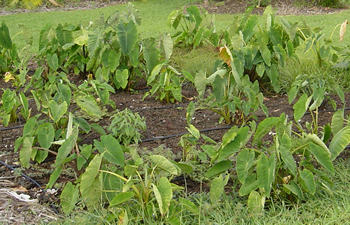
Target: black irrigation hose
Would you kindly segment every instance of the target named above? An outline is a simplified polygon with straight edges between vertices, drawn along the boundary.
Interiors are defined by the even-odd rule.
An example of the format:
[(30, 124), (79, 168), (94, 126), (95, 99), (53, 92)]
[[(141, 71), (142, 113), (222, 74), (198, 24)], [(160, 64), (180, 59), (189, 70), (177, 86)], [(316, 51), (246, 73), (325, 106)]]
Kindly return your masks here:
[[(175, 134), (167, 136), (160, 136), (153, 138), (141, 140), (141, 142), (148, 142), (158, 140), (168, 139), (171, 138), (184, 135), (189, 133), (190, 132), (185, 132), (183, 133)], [(199, 130), (199, 132), (206, 132), (216, 130), (230, 129), (233, 126), (226, 126), (224, 127), (210, 128)]]
[[(33, 183), (37, 186), (37, 187), (42, 188), (42, 186), (34, 180), (23, 173), (21, 171), (20, 175)], [(15, 171), (15, 168), (11, 166), (0, 160), (0, 163), (4, 166), (13, 171)], [(56, 208), (51, 202), (50, 205), (53, 210), (56, 214), (60, 214), (59, 213)], [(46, 194), (46, 190), (44, 188), (43, 191), (44, 195)]]
[(0, 129), (0, 131), (2, 131), (16, 129), (24, 127), (24, 125), (17, 125), (19, 126), (9, 127), (8, 127)]

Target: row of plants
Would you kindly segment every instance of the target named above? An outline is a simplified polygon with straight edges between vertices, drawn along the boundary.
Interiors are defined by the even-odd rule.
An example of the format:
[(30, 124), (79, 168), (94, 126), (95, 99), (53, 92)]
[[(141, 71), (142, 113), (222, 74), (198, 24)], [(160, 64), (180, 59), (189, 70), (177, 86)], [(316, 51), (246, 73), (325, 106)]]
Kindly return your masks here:
[[(304, 23), (291, 24), (282, 18), (277, 18), (271, 7), (267, 7), (262, 18), (251, 14), (252, 8), (248, 8), (245, 14), (235, 20), (230, 29), (217, 32), (211, 16), (194, 6), (187, 7), (186, 12), (176, 10), (169, 15), (168, 22), (173, 28), (182, 30), (173, 35), (165, 34), (158, 39), (152, 38), (139, 40), (137, 26), (141, 22), (138, 11), (129, 3), (126, 13), (115, 12), (106, 19), (102, 16), (95, 22), (86, 27), (67, 24), (55, 27), (45, 26), (40, 33), (39, 51), (34, 60), (38, 62), (38, 67), (30, 78), (27, 66), (28, 58), (18, 53), (9, 34), (7, 26), (3, 23), (0, 30), (1, 69), (6, 81), (11, 81), (16, 90), (4, 89), (0, 111), (2, 123), (6, 126), (20, 118), (24, 119), (23, 135), (16, 140), (15, 147), (23, 167), (29, 167), (31, 160), (41, 163), (51, 154), (55, 157), (54, 170), (46, 187), (51, 188), (66, 168), (73, 168), (76, 180), (65, 185), (60, 198), (63, 212), (68, 215), (81, 203), (91, 211), (103, 206), (109, 210), (109, 221), (134, 222), (160, 221), (180, 225), (179, 214), (196, 217), (200, 209), (183, 194), (183, 188), (172, 183), (173, 177), (182, 176), (195, 177), (199, 170), (204, 174), (198, 178), (211, 183), (209, 196), (212, 204), (220, 204), (220, 199), (228, 185), (236, 192), (234, 183), (239, 183), (239, 195), (248, 197), (247, 205), (252, 213), (262, 213), (266, 202), (273, 198), (283, 198), (304, 200), (321, 190), (331, 194), (332, 181), (330, 175), (334, 173), (333, 162), (350, 142), (350, 127), (345, 119), (344, 108), (335, 112), (331, 123), (321, 127), (318, 123), (319, 108), (331, 89), (321, 78), (303, 75), (298, 77), (290, 90), (280, 90), (279, 82), (281, 78), (278, 70), (290, 57), (299, 60), (295, 52), (297, 48), (304, 48), (304, 52), (313, 51), (316, 55), (318, 67), (328, 66), (336, 62), (337, 48), (327, 39), (324, 43), (322, 33), (318, 30), (312, 30)], [(140, 79), (144, 79), (151, 88), (144, 97), (151, 95), (162, 101), (173, 102), (182, 100), (181, 87), (184, 82), (193, 83), (198, 93), (197, 99), (188, 105), (186, 118), (188, 134), (183, 135), (179, 144), (183, 149), (183, 159), (178, 162), (158, 154), (142, 155), (136, 144), (141, 140), (140, 131), (146, 128), (144, 121), (138, 114), (125, 110), (108, 112), (107, 107), (115, 108), (115, 103), (108, 97), (117, 90), (132, 90)], [(222, 60), (215, 65), (216, 71), (209, 76), (202, 70), (195, 75), (173, 68), (171, 58), (174, 47), (196, 48), (208, 44), (217, 50)], [(234, 125), (218, 143), (201, 133), (191, 122), (195, 110), (206, 108), (221, 115), (221, 121)], [(278, 92), (286, 91), (294, 109), (293, 122), (284, 113), (279, 117), (269, 117), (258, 123), (256, 113), (261, 110), (268, 116), (268, 110), (263, 102), (264, 97), (262, 89)], [(81, 138), (94, 132), (100, 133), (99, 140), (95, 139), (92, 144), (82, 145)], [(103, 117), (111, 117), (112, 122), (106, 129), (95, 123)], [(69, 80), (70, 76), (80, 76), (84, 79), (78, 87)], [(33, 116), (28, 101), (33, 99), (38, 113)], [(313, 121), (304, 123), (300, 121), (307, 112)], [(269, 132), (274, 132), (272, 141), (264, 142), (265, 138)], [(344, 103), (344, 94), (335, 85), (340, 100)], [(130, 212), (130, 208), (138, 209)]]

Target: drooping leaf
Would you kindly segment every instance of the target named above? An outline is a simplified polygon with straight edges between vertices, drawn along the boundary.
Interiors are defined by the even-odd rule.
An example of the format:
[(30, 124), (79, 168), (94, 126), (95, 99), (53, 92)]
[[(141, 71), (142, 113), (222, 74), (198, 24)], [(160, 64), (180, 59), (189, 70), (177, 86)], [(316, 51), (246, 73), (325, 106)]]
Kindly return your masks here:
[(95, 98), (89, 95), (83, 94), (77, 94), (75, 97), (76, 102), (80, 108), (90, 115), (91, 116), (98, 118), (98, 119), (102, 117), (102, 114), (100, 109), (97, 103)]
[(257, 191), (252, 191), (249, 196), (248, 199), (248, 209), (251, 214), (261, 214), (263, 210), (265, 203), (265, 197), (264, 195), (260, 195)]
[(124, 165), (124, 154), (122, 149), (119, 143), (113, 136), (109, 135), (104, 135), (102, 136), (101, 137), (101, 142), (94, 140), (94, 144), (95, 146), (101, 154), (104, 153), (104, 158), (109, 162), (123, 167)]
[(344, 112), (343, 110), (339, 110), (337, 111), (333, 114), (331, 124), (332, 132), (334, 135), (340, 131), (343, 127), (344, 123)]
[(224, 160), (226, 161), (221, 161), (217, 163), (208, 170), (205, 174), (206, 177), (210, 178), (218, 175), (224, 172), (230, 170), (228, 169), (232, 168), (232, 164), (230, 160)]
[(70, 214), (75, 207), (76, 204), (78, 200), (79, 194), (79, 190), (78, 186), (73, 185), (71, 182), (68, 182), (65, 186), (60, 196), (60, 203), (63, 210), (65, 214), (66, 215)]
[(134, 192), (122, 192), (118, 194), (111, 200), (110, 205), (110, 207), (116, 206), (122, 203), (129, 201), (135, 194)]
[(293, 181), (289, 182), (291, 183), (285, 184), (284, 183), (284, 187), (290, 191), (297, 196), (298, 196), (299, 199), (303, 199), (303, 193), (300, 188), (298, 184)]
[(310, 149), (309, 147), (310, 152), (314, 155), (317, 161), (322, 165), (330, 172), (334, 175), (334, 169), (332, 161), (331, 161), (329, 152), (324, 150), (324, 148), (320, 147), (320, 146), (313, 143), (309, 143)]
[(205, 90), (206, 86), (206, 82), (207, 78), (206, 77), (206, 73), (202, 70), (198, 72), (195, 76), (195, 86), (197, 91), (199, 95), (199, 97), (203, 97), (204, 95)]
[(252, 173), (248, 175), (245, 181), (245, 183), (243, 183), (239, 191), (239, 195), (242, 196), (246, 195), (250, 193), (254, 190), (256, 190), (259, 186), (259, 182), (256, 178), (256, 173)]
[(100, 27), (98, 26), (94, 28), (88, 35), (87, 47), (90, 55), (91, 57), (96, 54), (95, 53), (96, 50), (100, 44), (100, 40), (102, 37), (103, 33), (103, 29)]
[(229, 175), (226, 175), (225, 179), (221, 173), (220, 176), (215, 178), (212, 180), (209, 194), (212, 204), (216, 204), (218, 203), (220, 198), (224, 192), (224, 188), (227, 184), (229, 179)]
[(333, 161), (345, 148), (350, 142), (350, 127), (348, 126), (347, 126), (343, 128), (335, 134), (329, 146), (329, 149), (331, 153), (331, 160)]
[(220, 52), (219, 55), (222, 60), (230, 67), (231, 67), (231, 63), (233, 60), (233, 59), (232, 55), (230, 51), (227, 47), (228, 46), (225, 46), (220, 48)]
[(154, 164), (155, 164), (160, 168), (165, 171), (171, 174), (176, 175), (178, 174), (178, 169), (177, 171), (176, 166), (163, 156), (159, 155), (151, 155), (150, 158)]
[(310, 102), (312, 98), (313, 97), (308, 97), (307, 94), (304, 93), (299, 99), (293, 106), (294, 112), (294, 119), (295, 121), (299, 121), (303, 116), (308, 108)]
[(22, 149), (21, 147), (20, 154), (20, 160), (22, 164), (23, 167), (28, 168), (32, 152), (32, 146), (34, 138), (35, 137), (24, 137), (23, 142)]
[(313, 195), (315, 193), (316, 189), (315, 181), (314, 178), (313, 173), (306, 169), (302, 169), (304, 170), (300, 171), (300, 178), (305, 182), (301, 184), (305, 184), (304, 187), (307, 190)]
[(306, 138), (308, 138), (306, 139), (312, 142), (316, 145), (322, 148), (325, 153), (329, 156), (331, 156), (331, 153), (325, 143), (319, 138), (318, 137), (316, 134), (308, 134)]
[(199, 209), (198, 208), (194, 203), (187, 199), (181, 197), (180, 196), (179, 201), (182, 207), (183, 206), (187, 210), (195, 214), (198, 214), (199, 213)]
[[(161, 177), (158, 185), (156, 189), (153, 189), (159, 191), (160, 198), (158, 197), (157, 199), (157, 194), (155, 193), (159, 206), (162, 216), (164, 216), (167, 212), (170, 205), (170, 202), (173, 195), (172, 190), (172, 188), (168, 179), (164, 177)], [(159, 204), (161, 200), (162, 204)]]
[[(235, 134), (231, 141), (228, 142), (225, 146), (221, 148), (219, 153), (218, 160), (220, 161), (239, 151), (246, 143), (249, 139), (250, 138), (249, 131), (250, 130), (248, 126), (242, 126), (242, 127), (238, 129), (236, 136)], [(223, 143), (224, 145), (227, 141), (225, 137), (223, 137)]]
[(253, 163), (255, 155), (253, 151), (250, 151), (246, 149), (244, 149), (238, 154), (236, 162), (236, 170), (238, 178), (241, 183), (245, 183), (245, 181), (248, 175), (248, 172)]
[(11, 38), (9, 32), (8, 28), (4, 21), (3, 21), (0, 27), (0, 46), (6, 49), (12, 49), (12, 45), (13, 46)]
[(279, 150), (282, 159), (290, 171), (295, 177), (297, 173), (297, 168), (294, 157), (293, 156), (290, 150), (291, 150), (291, 142), (289, 137), (287, 134), (283, 134), (282, 138), (280, 141), (278, 150)]
[(196, 128), (191, 123), (188, 128), (187, 126), (186, 128), (189, 132), (189, 133), (195, 137), (197, 139), (201, 138), (200, 137), (200, 133), (198, 129)]
[(72, 135), (69, 136), (62, 144), (58, 151), (56, 158), (55, 167), (57, 167), (61, 165), (68, 155), (72, 150), (77, 140), (78, 134), (78, 129), (76, 126), (74, 129), (73, 127)]
[(257, 165), (257, 179), (259, 183), (259, 187), (264, 189), (264, 195), (267, 197), (271, 196), (270, 195), (272, 184), (275, 178), (275, 167), (276, 165), (275, 154), (272, 154), (269, 160), (265, 154), (261, 154), (260, 159)]
[(156, 43), (154, 39), (146, 39), (144, 42), (144, 57), (146, 61), (146, 67), (149, 75), (151, 73), (155, 66), (159, 63), (160, 59), (160, 54), (159, 50), (156, 45)]
[(173, 42), (171, 37), (170, 34), (164, 34), (163, 39), (163, 47), (165, 55), (165, 57), (168, 61), (169, 60), (173, 52)]

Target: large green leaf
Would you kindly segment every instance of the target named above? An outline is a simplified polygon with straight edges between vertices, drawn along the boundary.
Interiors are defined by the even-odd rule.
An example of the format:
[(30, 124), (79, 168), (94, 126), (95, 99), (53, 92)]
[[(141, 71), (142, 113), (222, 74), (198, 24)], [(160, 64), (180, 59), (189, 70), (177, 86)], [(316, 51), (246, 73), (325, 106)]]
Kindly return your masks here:
[(227, 184), (229, 179), (229, 175), (227, 175), (224, 179), (222, 174), (220, 174), (220, 176), (215, 178), (212, 180), (209, 194), (212, 204), (217, 204), (221, 196), (224, 192), (224, 188)]
[(57, 123), (61, 118), (67, 111), (68, 107), (67, 102), (64, 101), (62, 104), (58, 104), (56, 101), (52, 100), (49, 101), (49, 106), (52, 118), (55, 123)]
[(334, 168), (332, 162), (330, 158), (329, 152), (324, 150), (324, 148), (320, 147), (320, 146), (313, 143), (309, 143), (309, 149), (311, 153), (315, 156), (318, 162), (322, 165), (330, 172), (334, 175)]
[(200, 11), (198, 7), (194, 5), (191, 6), (186, 8), (187, 13), (188, 11), (190, 21), (195, 23), (195, 27), (197, 30), (199, 26), (202, 21), (201, 15)]
[(51, 69), (55, 71), (57, 71), (58, 67), (59, 67), (58, 62), (58, 58), (56, 53), (52, 54), (48, 54), (47, 57), (48, 64)]
[(225, 86), (225, 84), (224, 79), (219, 76), (216, 76), (212, 85), (213, 87), (213, 93), (215, 97), (217, 103), (221, 104), (224, 96)]
[(163, 47), (165, 55), (165, 57), (168, 61), (169, 60), (172, 54), (173, 50), (173, 42), (171, 37), (170, 34), (164, 34), (163, 39)]
[(98, 179), (96, 179), (97, 175), (98, 175), (103, 156), (104, 155), (96, 155), (90, 163), (83, 175), (82, 173), (80, 187), (81, 194), (84, 200), (88, 205), (89, 208), (89, 206), (93, 207), (94, 205), (98, 204), (98, 200), (100, 197), (101, 188), (100, 188)]
[(219, 162), (210, 168), (205, 174), (206, 177), (211, 178), (211, 177), (219, 175), (219, 174), (229, 170), (232, 166), (231, 164), (232, 164), (230, 160), (227, 160)]
[(195, 76), (195, 86), (198, 93), (199, 97), (203, 97), (204, 95), (205, 90), (206, 86), (206, 82), (207, 78), (206, 77), (206, 73), (202, 70), (198, 72)]
[(122, 192), (118, 194), (111, 200), (110, 205), (112, 207), (120, 204), (126, 202), (132, 198), (135, 194), (134, 192)]
[(271, 66), (271, 53), (267, 46), (260, 46), (260, 52), (264, 61), (267, 66)]
[(312, 98), (313, 97), (308, 97), (307, 94), (304, 93), (299, 99), (293, 106), (294, 112), (294, 119), (295, 121), (299, 121), (303, 116), (307, 110), (309, 105)]
[(113, 136), (109, 135), (104, 135), (102, 136), (101, 137), (101, 142), (94, 140), (94, 144), (95, 146), (101, 154), (104, 153), (104, 158), (109, 162), (123, 167), (124, 165), (124, 154), (122, 149), (119, 143)]
[(100, 109), (94, 97), (91, 96), (83, 93), (79, 93), (81, 94), (77, 94), (75, 98), (76, 102), (80, 108), (90, 115), (99, 119), (102, 117), (102, 114)]
[(248, 194), (255, 190), (259, 187), (259, 182), (256, 178), (256, 174), (254, 173), (250, 173), (252, 174), (249, 174), (245, 180), (245, 181), (242, 185), (239, 191), (239, 195), (243, 196)]
[(155, 66), (159, 64), (160, 58), (160, 52), (158, 48), (154, 39), (147, 39), (143, 42), (144, 44), (144, 58), (146, 61), (146, 67), (149, 75), (151, 73)]
[(128, 22), (130, 23), (120, 23), (118, 24), (116, 29), (118, 38), (119, 40), (121, 49), (124, 55), (129, 55), (133, 49), (137, 41), (138, 35), (136, 25), (131, 21)]
[(29, 167), (29, 164), (32, 152), (32, 146), (34, 138), (35, 137), (24, 137), (23, 141), (23, 145), (21, 150), (20, 151), (20, 160), (22, 164), (22, 166), (26, 168)]
[(79, 195), (79, 190), (78, 186), (74, 186), (71, 182), (68, 182), (65, 186), (60, 196), (60, 203), (64, 213), (67, 215), (75, 208), (75, 204), (77, 203)]
[(160, 211), (163, 217), (166, 214), (170, 205), (170, 201), (171, 201), (173, 195), (172, 192), (172, 188), (170, 183), (167, 178), (163, 177), (161, 177), (159, 183), (157, 187), (153, 184), (153, 188), (159, 207)]
[(116, 88), (118, 89), (120, 88), (125, 89), (127, 86), (129, 78), (129, 71), (127, 69), (121, 70), (118, 69), (115, 74), (113, 81)]
[(309, 134), (305, 137), (307, 137), (307, 140), (311, 141), (313, 143), (323, 149), (323, 150), (330, 158), (331, 154), (331, 153), (325, 143), (319, 138), (318, 137), (316, 134)]
[(55, 131), (52, 123), (47, 122), (39, 126), (36, 132), (39, 143), (42, 148), (49, 149), (51, 145), (51, 141), (52, 143), (54, 140), (55, 135)]
[(249, 212), (252, 214), (261, 214), (264, 208), (265, 202), (265, 197), (264, 195), (260, 195), (257, 191), (252, 191), (249, 196), (248, 199), (248, 204), (247, 202)]
[(314, 192), (315, 194), (316, 188), (315, 182), (313, 174), (309, 170), (305, 169), (301, 171), (300, 172), (300, 176), (303, 181), (302, 185), (303, 185), (305, 189), (309, 191), (313, 196)]
[(0, 27), (0, 46), (7, 49), (12, 49), (12, 42), (9, 32), (8, 28), (4, 21), (3, 21)]
[(250, 167), (253, 165), (254, 159), (255, 156), (254, 151), (249, 151), (248, 149), (244, 149), (238, 154), (236, 162), (236, 170), (238, 178), (241, 183), (245, 183), (246, 178), (247, 178)]
[(259, 124), (256, 131), (254, 136), (253, 141), (252, 143), (255, 144), (261, 140), (265, 135), (271, 131), (273, 127), (277, 124), (280, 118), (276, 117), (269, 117), (260, 122)]
[(100, 44), (100, 39), (101, 39), (103, 34), (103, 30), (102, 28), (97, 26), (97, 27), (94, 28), (88, 35), (87, 47), (90, 55), (92, 57), (94, 55), (97, 48)]
[(178, 174), (178, 170), (177, 170), (176, 166), (163, 156), (159, 155), (151, 155), (150, 158), (154, 164), (155, 164), (160, 168), (165, 171), (171, 174), (176, 175)]
[(65, 101), (69, 106), (71, 102), (71, 98), (72, 94), (71, 90), (68, 85), (60, 83), (58, 83), (57, 86), (59, 94), (63, 101)]
[(284, 183), (284, 187), (290, 191), (294, 194), (298, 196), (300, 198), (298, 199), (303, 199), (303, 193), (300, 188), (298, 184), (293, 181), (289, 182), (291, 183), (285, 184)]
[(329, 149), (331, 153), (331, 160), (333, 161), (345, 148), (350, 142), (350, 127), (348, 126), (347, 126), (343, 128), (335, 134), (329, 146)]
[(280, 152), (281, 156), (282, 159), (290, 171), (295, 177), (297, 172), (297, 167), (295, 161), (295, 160), (290, 150), (291, 150), (291, 142), (289, 137), (287, 134), (283, 134), (282, 138), (280, 140), (278, 151)]
[[(231, 141), (225, 146), (220, 149), (218, 160), (220, 161), (239, 151), (246, 143), (249, 139), (249, 130), (250, 130), (248, 126), (244, 126), (240, 128), (239, 128), (237, 132), (237, 135), (234, 136), (232, 141)], [(227, 141), (225, 139), (223, 136), (223, 143)]]
[(76, 143), (78, 135), (78, 127), (75, 127), (72, 132), (72, 136), (71, 134), (62, 144), (58, 151), (56, 158), (55, 167), (56, 167), (60, 166), (67, 157), (68, 155), (72, 150)]
[(264, 194), (266, 197), (270, 197), (270, 195), (272, 184), (275, 178), (275, 169), (276, 163), (275, 154), (272, 154), (269, 160), (266, 155), (262, 153), (260, 157), (260, 159), (257, 165), (257, 179), (259, 183), (259, 188), (263, 188), (264, 190)]
[(343, 110), (339, 110), (337, 111), (333, 114), (331, 123), (332, 133), (335, 134), (339, 132), (343, 127), (344, 123), (344, 112)]

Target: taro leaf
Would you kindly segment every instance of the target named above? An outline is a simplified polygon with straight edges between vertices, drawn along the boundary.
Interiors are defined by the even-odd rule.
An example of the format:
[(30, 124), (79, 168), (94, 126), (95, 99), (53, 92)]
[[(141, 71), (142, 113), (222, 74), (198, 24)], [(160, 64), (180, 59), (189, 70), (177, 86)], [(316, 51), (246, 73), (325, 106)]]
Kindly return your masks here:
[(245, 181), (242, 185), (239, 191), (239, 195), (242, 196), (246, 195), (257, 189), (259, 186), (259, 182), (256, 178), (256, 174), (254, 173), (248, 175)]
[(259, 183), (259, 188), (263, 188), (265, 192), (266, 193), (264, 193), (266, 197), (270, 197), (270, 195), (272, 184), (275, 178), (275, 169), (276, 163), (275, 158), (275, 154), (272, 154), (269, 160), (267, 157), (263, 152), (260, 157), (260, 159), (257, 165), (257, 179)]
[(271, 66), (271, 53), (267, 46), (260, 46), (260, 52), (262, 57), (264, 61), (267, 66)]
[(253, 141), (252, 143), (255, 144), (261, 140), (265, 135), (271, 131), (274, 126), (278, 123), (279, 119), (278, 117), (269, 117), (260, 122), (257, 128), (256, 132), (254, 136)]
[(99, 124), (93, 123), (94, 124), (90, 124), (93, 129), (98, 133), (101, 135), (106, 135), (106, 133), (104, 129)]
[(322, 148), (325, 153), (330, 157), (331, 155), (331, 153), (328, 148), (323, 141), (319, 138), (318, 137), (316, 134), (308, 134), (307, 137), (307, 139), (317, 145)]
[(280, 85), (278, 80), (279, 74), (277, 70), (277, 66), (275, 64), (271, 64), (271, 67), (269, 68), (265, 68), (275, 92), (278, 93), (280, 90)]
[(9, 32), (8, 28), (4, 21), (3, 21), (0, 27), (0, 46), (6, 49), (12, 49), (12, 45), (13, 46), (11, 38)]
[(194, 168), (195, 167), (190, 164), (185, 163), (181, 162), (175, 162), (175, 163), (181, 170), (182, 171), (188, 174), (192, 173), (194, 169)]
[(288, 93), (288, 100), (289, 104), (291, 104), (293, 100), (294, 100), (298, 93), (299, 89), (295, 86), (291, 87), (291, 88)]
[(94, 144), (95, 146), (101, 154), (104, 153), (104, 157), (107, 161), (116, 165), (124, 166), (124, 154), (122, 149), (119, 143), (113, 136), (109, 135), (104, 135), (102, 136), (101, 137), (101, 142), (94, 140)]
[(153, 190), (157, 200), (161, 214), (164, 216), (168, 209), (170, 205), (171, 199), (173, 195), (172, 192), (172, 188), (170, 183), (167, 178), (163, 177), (161, 177), (157, 188), (153, 183)]
[(261, 214), (264, 208), (265, 202), (265, 197), (264, 195), (260, 195), (257, 191), (252, 191), (249, 196), (248, 199), (248, 204), (247, 202), (249, 212), (252, 214)]
[(49, 149), (51, 145), (52, 144), (50, 143), (54, 141), (55, 131), (52, 123), (47, 122), (39, 126), (36, 132), (39, 143), (42, 148)]
[(276, 48), (276, 46), (273, 46), (275, 52), (277, 52), (279, 57), (279, 62), (280, 62), (282, 67), (284, 67), (284, 63), (286, 59), (286, 54), (287, 56), (286, 52), (280, 44), (278, 44)]
[(71, 97), (72, 93), (71, 90), (68, 85), (60, 83), (57, 84), (59, 94), (62, 100), (65, 101), (69, 106), (71, 102)]
[[(109, 201), (110, 201), (115, 197), (116, 193), (121, 192), (123, 188), (124, 182), (121, 178), (114, 175), (115, 174), (104, 173), (102, 174), (101, 175), (101, 180), (103, 187), (104, 192), (103, 196)], [(118, 170), (114, 172), (122, 177), (123, 173), (122, 175), (123, 172)]]
[(60, 105), (55, 102), (57, 101), (52, 100), (49, 102), (49, 106), (52, 118), (55, 124), (56, 123), (61, 119), (61, 118), (67, 111), (68, 107), (66, 102), (65, 101), (61, 104)]
[(129, 200), (135, 195), (133, 192), (122, 192), (118, 194), (111, 200), (110, 205), (110, 207), (112, 207), (128, 201)]
[(77, 94), (76, 101), (79, 107), (91, 116), (95, 117), (99, 119), (102, 117), (100, 108), (99, 107), (94, 97), (92, 97), (92, 96), (80, 93), (81, 94)]
[(343, 127), (344, 123), (344, 110), (339, 110), (337, 111), (333, 114), (331, 124), (332, 132), (334, 135), (340, 131)]
[(193, 136), (198, 140), (200, 137), (200, 133), (198, 129), (196, 128), (191, 124), (190, 123), (189, 127), (186, 127), (186, 128), (192, 136)]
[(62, 166), (57, 166), (59, 167), (55, 167), (55, 169), (50, 176), (49, 181), (49, 182), (46, 187), (47, 188), (52, 188), (55, 182), (56, 182), (60, 175), (63, 169)]
[(187, 109), (186, 114), (187, 125), (189, 126), (191, 123), (195, 110), (195, 106), (193, 101), (191, 101), (188, 105)]
[(90, 55), (92, 57), (95, 53), (96, 50), (100, 44), (100, 40), (102, 37), (103, 33), (103, 29), (100, 27), (95, 27), (88, 35), (87, 47)]
[(188, 11), (190, 21), (193, 22), (195, 22), (195, 28), (198, 29), (201, 22), (202, 22), (201, 13), (198, 7), (194, 5), (191, 6), (186, 8), (187, 13)]
[(81, 150), (80, 155), (78, 155), (77, 160), (77, 166), (78, 170), (81, 170), (83, 166), (87, 163), (88, 163), (88, 159), (90, 158), (92, 151), (92, 145), (82, 145), (84, 146), (79, 146), (79, 147)]
[(194, 37), (194, 42), (193, 46), (194, 48), (199, 46), (201, 43), (203, 37), (204, 29), (202, 26), (197, 32)]
[(170, 34), (164, 34), (163, 39), (163, 47), (165, 55), (165, 59), (169, 60), (172, 54), (173, 50), (173, 42), (171, 37)]
[(150, 39), (147, 39), (143, 42), (144, 46), (144, 58), (146, 61), (146, 66), (148, 73), (149, 75), (155, 67), (155, 66), (159, 64), (160, 57), (160, 53), (158, 48), (154, 39), (148, 38)]
[(250, 151), (246, 149), (244, 149), (238, 154), (236, 162), (236, 170), (238, 178), (241, 183), (245, 183), (250, 168), (253, 164), (255, 155), (253, 151)]
[(137, 41), (137, 37), (138, 35), (136, 25), (131, 21), (128, 22), (130, 23), (122, 23), (118, 24), (116, 29), (118, 38), (120, 43), (121, 51), (122, 51), (124, 55), (129, 55), (135, 46)]
[(348, 126), (347, 126), (343, 128), (335, 134), (329, 146), (329, 149), (331, 153), (331, 160), (333, 161), (345, 148), (350, 142), (350, 127)]
[(180, 23), (182, 16), (182, 12), (179, 10), (173, 10), (169, 15), (167, 20), (167, 24), (169, 27), (173, 27), (174, 29), (178, 29), (177, 28)]
[(178, 170), (177, 170), (176, 166), (163, 156), (159, 155), (151, 155), (150, 158), (154, 164), (155, 164), (160, 168), (165, 171), (171, 174), (176, 175), (178, 174)]
[(291, 150), (291, 142), (288, 135), (284, 133), (281, 139), (280, 140), (278, 151), (280, 152), (281, 156), (282, 159), (290, 171), (295, 177), (297, 172), (297, 167), (295, 161), (295, 160), (290, 150)]
[(199, 214), (199, 210), (197, 206), (194, 203), (187, 199), (180, 197), (179, 200), (179, 202), (186, 210), (195, 214)]
[(152, 71), (150, 75), (147, 80), (147, 84), (149, 85), (150, 84), (154, 81), (156, 77), (160, 72), (164, 64), (159, 64), (155, 66)]
[(118, 69), (116, 72), (115, 76), (114, 77), (114, 84), (118, 90), (120, 88), (125, 89), (127, 87), (129, 75), (129, 71), (127, 69), (121, 70)]
[(317, 161), (322, 165), (330, 172), (334, 175), (334, 168), (331, 160), (330, 157), (329, 151), (325, 151), (322, 147), (313, 143), (309, 143), (309, 147), (310, 152), (314, 155)]
[(21, 150), (20, 151), (20, 160), (22, 164), (23, 167), (28, 168), (32, 152), (32, 146), (34, 139), (34, 137), (24, 137), (23, 141), (23, 145)]
[(80, 188), (81, 194), (88, 206), (92, 206), (92, 207), (97, 204), (100, 197), (100, 195), (101, 189), (99, 184), (99, 180), (97, 179), (96, 178), (99, 172), (103, 155), (96, 155), (92, 160), (84, 173), (82, 174), (81, 179)]
[(213, 86), (213, 93), (215, 97), (217, 103), (221, 104), (224, 96), (225, 86), (225, 84), (224, 79), (219, 76), (216, 76), (212, 86)]
[(57, 39), (60, 45), (63, 46), (66, 44), (71, 43), (73, 42), (72, 31), (67, 29), (60, 24), (59, 24), (56, 29), (56, 33)]
[[(89, 34), (88, 30), (87, 30), (84, 29), (79, 31), (78, 35), (76, 35), (74, 39), (74, 43), (80, 46), (86, 46), (88, 44), (89, 40)], [(90, 40), (90, 43), (92, 43), (92, 40)]]
[(220, 175), (219, 174), (229, 170), (231, 167), (232, 169), (231, 160), (224, 160), (226, 161), (221, 161), (217, 163), (213, 166), (205, 173), (205, 177), (210, 178), (214, 176)]
[(221, 47), (220, 50), (220, 51), (219, 55), (222, 60), (230, 67), (231, 67), (231, 63), (233, 60), (232, 54), (231, 53), (227, 46), (223, 46), (225, 47)]
[[(231, 141), (221, 148), (219, 154), (218, 160), (220, 161), (239, 151), (240, 150), (242, 146), (244, 146), (247, 141), (248, 141), (250, 137), (249, 132), (249, 128), (248, 126), (244, 126), (244, 127), (239, 128), (236, 135), (233, 134), (234, 136)], [(223, 145), (226, 141), (226, 137), (224, 138), (223, 136)]]
[(324, 131), (323, 140), (321, 140), (325, 143), (326, 143), (331, 139), (332, 135), (332, 129), (329, 123), (325, 125), (323, 129)]
[(73, 120), (75, 124), (79, 125), (79, 126), (85, 133), (89, 133), (91, 130), (91, 125), (83, 118), (79, 117), (75, 117), (74, 119), (73, 117)]
[(19, 97), (21, 103), (23, 107), (21, 109), (22, 116), (23, 116), (25, 120), (29, 120), (28, 119), (30, 116), (30, 110), (28, 108), (28, 101), (24, 93), (22, 92), (20, 92)]
[(48, 54), (47, 57), (48, 64), (51, 69), (55, 71), (57, 71), (58, 67), (59, 67), (58, 62), (58, 58), (56, 53), (52, 54)]
[(206, 73), (202, 70), (198, 72), (195, 76), (195, 86), (198, 93), (199, 97), (203, 97), (204, 95), (205, 90), (206, 86), (206, 82), (207, 78), (206, 77)]
[(303, 181), (303, 183), (302, 183), (305, 189), (309, 191), (313, 196), (314, 192), (315, 194), (316, 188), (315, 182), (313, 174), (309, 170), (305, 169), (301, 171), (300, 172), (300, 176)]
[(108, 65), (111, 72), (114, 72), (116, 70), (120, 63), (121, 52), (117, 52), (113, 50), (110, 50), (108, 57)]
[(60, 203), (63, 210), (65, 214), (66, 215), (70, 214), (70, 213), (74, 208), (76, 203), (77, 203), (79, 195), (79, 190), (78, 186), (79, 185), (75, 186), (70, 182), (68, 182), (65, 186), (60, 196)]
[(304, 93), (299, 99), (293, 106), (294, 112), (294, 120), (297, 122), (302, 118), (306, 111), (312, 98), (312, 96), (308, 97), (307, 94)]
[(300, 188), (298, 184), (293, 181), (292, 181), (288, 184), (284, 184), (284, 188), (288, 189), (290, 191), (297, 196), (298, 196), (299, 199), (303, 199), (303, 193)]
[(61, 146), (58, 150), (58, 153), (56, 157), (55, 167), (57, 167), (61, 165), (67, 157), (74, 147), (77, 140), (78, 134), (78, 129), (79, 128), (75, 127), (72, 132), (72, 135), (71, 135), (63, 142)]
[(213, 179), (211, 183), (210, 192), (209, 194), (212, 204), (216, 204), (218, 203), (220, 198), (224, 192), (224, 188), (227, 184), (229, 179), (229, 175), (227, 175), (224, 179), (222, 173), (220, 176)]

